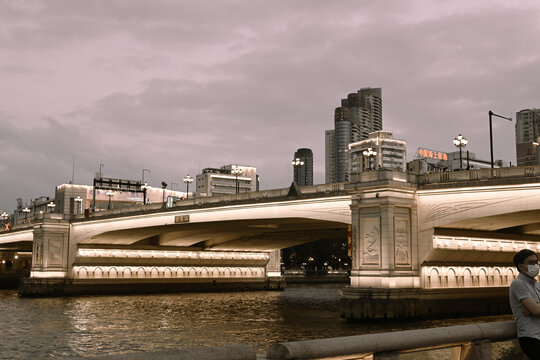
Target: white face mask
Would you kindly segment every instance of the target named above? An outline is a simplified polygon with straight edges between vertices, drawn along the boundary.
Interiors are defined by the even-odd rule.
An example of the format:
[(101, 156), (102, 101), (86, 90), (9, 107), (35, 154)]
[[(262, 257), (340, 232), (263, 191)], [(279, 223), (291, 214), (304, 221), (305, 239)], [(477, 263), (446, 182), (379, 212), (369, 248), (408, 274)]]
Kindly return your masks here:
[(532, 278), (534, 278), (539, 275), (540, 269), (540, 265), (538, 264), (534, 264), (536, 265), (528, 265), (527, 268), (528, 269), (527, 274), (529, 276)]

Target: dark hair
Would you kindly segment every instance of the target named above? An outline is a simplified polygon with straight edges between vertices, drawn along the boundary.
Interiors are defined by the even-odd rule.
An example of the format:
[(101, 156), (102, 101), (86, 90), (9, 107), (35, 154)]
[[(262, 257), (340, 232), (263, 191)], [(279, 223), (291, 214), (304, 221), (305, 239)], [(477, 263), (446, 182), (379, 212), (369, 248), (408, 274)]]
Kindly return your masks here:
[(532, 255), (534, 255), (538, 257), (536, 253), (533, 251), (529, 249), (523, 249), (514, 255), (513, 262), (516, 267), (519, 271), (518, 265), (520, 264), (523, 264), (526, 258)]

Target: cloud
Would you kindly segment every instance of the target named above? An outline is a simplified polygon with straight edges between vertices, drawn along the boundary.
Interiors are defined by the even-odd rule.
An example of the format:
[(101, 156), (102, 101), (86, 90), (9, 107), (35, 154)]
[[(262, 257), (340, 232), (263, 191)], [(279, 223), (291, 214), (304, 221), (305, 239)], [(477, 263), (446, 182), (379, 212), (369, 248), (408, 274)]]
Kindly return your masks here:
[[(75, 156), (75, 180), (87, 184), (102, 162), (106, 176), (139, 179), (143, 167), (152, 170), (146, 177), (157, 186), (162, 180), (178, 182), (187, 173), (194, 175), (202, 168), (234, 163), (257, 166), (264, 189), (289, 186), (292, 172), (290, 161), (296, 148), (307, 147), (314, 151), (316, 182), (324, 181), (324, 131), (333, 128), (333, 112), (347, 94), (367, 86), (383, 88), (383, 126), (408, 142), (409, 158), (419, 146), (452, 152), (452, 140), (459, 132), (469, 139), (468, 149), (486, 160), (489, 155), (487, 111), (510, 115), (522, 109), (538, 106), (536, 79), (540, 76), (539, 57), (532, 47), (539, 35), (539, 6), (533, 1), (510, 3), (503, 1), (460, 1), (434, 5), (432, 1), (303, 1), (287, 2), (249, 1), (198, 2), (156, 1), (59, 1), (40, 2), (0, 1), (0, 112), (1, 134), (0, 176), (13, 192), (0, 194), (1, 208), (14, 207), (16, 196), (51, 194), (55, 186), (71, 178), (72, 163)], [(494, 126), (495, 158), (515, 159), (513, 122), (495, 121)]]

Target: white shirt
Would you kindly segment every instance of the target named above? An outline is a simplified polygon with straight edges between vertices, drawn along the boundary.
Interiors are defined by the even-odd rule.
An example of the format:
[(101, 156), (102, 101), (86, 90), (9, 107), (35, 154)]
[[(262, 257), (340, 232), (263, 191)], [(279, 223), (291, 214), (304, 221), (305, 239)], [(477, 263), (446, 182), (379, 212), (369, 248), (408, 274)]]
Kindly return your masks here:
[(537, 303), (540, 302), (540, 284), (535, 279), (531, 279), (520, 273), (516, 279), (510, 285), (509, 295), (510, 305), (516, 322), (517, 332), (517, 337), (528, 337), (540, 339), (540, 316), (528, 315), (524, 315), (523, 312), (524, 307), (521, 301), (526, 298), (530, 298)]

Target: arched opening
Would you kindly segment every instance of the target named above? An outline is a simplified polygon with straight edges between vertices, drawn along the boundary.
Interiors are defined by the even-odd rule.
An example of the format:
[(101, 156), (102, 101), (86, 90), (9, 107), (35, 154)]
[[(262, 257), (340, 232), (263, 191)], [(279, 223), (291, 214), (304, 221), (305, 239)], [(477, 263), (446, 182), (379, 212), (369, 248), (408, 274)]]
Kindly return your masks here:
[(482, 287), (487, 287), (488, 285), (488, 280), (486, 271), (482, 268), (479, 272), (478, 274), (479, 286)]
[(450, 288), (454, 288), (458, 286), (457, 282), (457, 278), (455, 270), (452, 268), (451, 267), (448, 271), (447, 279), (448, 277), (447, 286)]
[(473, 286), (472, 273), (470, 269), (466, 268), (463, 273), (463, 286), (465, 287), (469, 287)]
[(440, 287), (440, 280), (439, 273), (437, 269), (433, 268), (434, 269), (431, 269), (429, 277), (429, 283), (431, 288), (436, 288)]
[(493, 285), (496, 286), (502, 286), (502, 278), (501, 273), (499, 269), (495, 269), (493, 273)]

